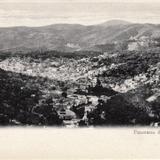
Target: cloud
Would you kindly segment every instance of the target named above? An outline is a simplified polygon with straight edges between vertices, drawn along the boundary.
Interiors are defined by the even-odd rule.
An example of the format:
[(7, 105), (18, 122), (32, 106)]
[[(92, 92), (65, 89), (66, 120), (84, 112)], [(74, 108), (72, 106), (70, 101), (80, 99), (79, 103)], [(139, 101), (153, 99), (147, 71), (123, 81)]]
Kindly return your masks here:
[[(29, 26), (39, 26), (51, 24), (56, 23), (78, 23), (86, 25), (99, 23), (104, 22), (108, 20), (115, 19), (121, 19), (129, 21), (145, 23), (145, 22), (152, 23), (160, 23), (160, 4), (149, 3), (124, 3), (126, 1), (122, 1), (123, 3), (69, 3), (63, 4), (65, 3), (37, 3), (23, 3), (19, 3), (16, 1), (18, 3), (6, 3), (0, 4), (0, 26), (20, 26), (24, 25)], [(65, 2), (61, 0), (60, 2)]]

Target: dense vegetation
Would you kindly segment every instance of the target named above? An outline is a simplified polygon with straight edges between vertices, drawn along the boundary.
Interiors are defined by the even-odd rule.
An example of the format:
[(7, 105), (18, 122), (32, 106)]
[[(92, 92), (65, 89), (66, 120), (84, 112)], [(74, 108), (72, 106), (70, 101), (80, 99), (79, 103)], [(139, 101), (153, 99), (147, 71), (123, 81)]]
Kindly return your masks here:
[[(7, 72), (1, 69), (0, 72), (0, 121), (0, 125), (26, 125), (24, 124), (32, 125), (59, 125), (63, 122), (59, 119), (57, 112), (55, 111), (53, 107), (50, 103), (54, 103), (52, 102), (48, 102), (48, 99), (42, 97), (42, 92), (40, 91), (42, 78), (38, 80), (34, 78), (25, 76), (21, 74), (16, 74), (11, 72)], [(39, 108), (39, 110), (43, 110), (43, 113), (40, 114), (38, 111), (33, 110), (33, 108)], [(43, 85), (46, 83), (43, 79)], [(43, 99), (43, 103), (39, 102)]]
[[(25, 75), (23, 73), (16, 73), (0, 70), (0, 121), (1, 126), (2, 125), (62, 125), (64, 121), (59, 115), (59, 111), (69, 110), (74, 112), (80, 126), (93, 125), (97, 126), (104, 125), (148, 125), (152, 123), (160, 121), (159, 95), (158, 91), (160, 87), (159, 74), (160, 73), (159, 60), (160, 56), (158, 47), (156, 48), (148, 49), (141, 51), (111, 51), (106, 55), (100, 55), (97, 53), (90, 56), (79, 53), (72, 54), (56, 52), (57, 51), (39, 52), (24, 54), (19, 53), (14, 55), (1, 53), (1, 62), (9, 57), (16, 58), (18, 56), (22, 65), (26, 60), (28, 65), (35, 61), (36, 66), (44, 67), (44, 72), (46, 68), (56, 68), (57, 77), (62, 74), (69, 77), (68, 80), (61, 78), (59, 80), (55, 79), (50, 79), (46, 77)], [(118, 90), (114, 90), (114, 86), (111, 87), (112, 84), (119, 86), (125, 86), (125, 80), (129, 80), (136, 85), (129, 89), (122, 93)], [(98, 98), (98, 103), (94, 105), (92, 101), (81, 102), (88, 97)], [(156, 100), (151, 101), (147, 99), (155, 95), (157, 95)], [(61, 66), (63, 72), (58, 72)], [(90, 110), (86, 111), (87, 106)], [(48, 72), (47, 73), (52, 74), (52, 72)], [(59, 64), (55, 64), (56, 61)], [(78, 101), (77, 105), (75, 101)], [(93, 74), (88, 74), (90, 72)], [(96, 78), (96, 83), (94, 82)]]
[(149, 125), (153, 119), (150, 118), (144, 108), (139, 108), (135, 106), (131, 103), (125, 100), (122, 95), (117, 95), (113, 97), (106, 102), (102, 101), (104, 100), (99, 101), (99, 103), (93, 111), (88, 114), (89, 122), (90, 124), (97, 125), (133, 125), (138, 124), (145, 125)]
[(26, 57), (26, 58), (28, 57), (32, 59), (39, 59), (44, 60), (48, 58), (54, 58), (52, 57), (61, 58), (59, 57), (69, 58), (80, 59), (86, 57), (84, 58), (97, 56), (101, 54), (102, 54), (102, 52), (90, 51), (83, 51), (67, 52), (62, 52), (54, 50), (47, 51), (39, 50), (35, 50), (37, 51), (26, 52), (28, 53), (17, 52), (13, 54), (13, 53), (8, 51), (8, 53), (6, 50), (6, 52), (1, 51), (0, 54), (0, 59), (3, 60), (10, 57), (19, 57), (23, 58)]

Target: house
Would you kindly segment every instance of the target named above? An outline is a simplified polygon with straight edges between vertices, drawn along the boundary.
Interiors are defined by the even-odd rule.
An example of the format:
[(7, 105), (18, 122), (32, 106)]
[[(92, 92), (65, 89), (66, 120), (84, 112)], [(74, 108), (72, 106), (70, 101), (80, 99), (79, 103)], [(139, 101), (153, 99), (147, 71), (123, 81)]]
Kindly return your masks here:
[(75, 119), (76, 118), (76, 114), (72, 111), (68, 109), (62, 109), (58, 111), (58, 114), (60, 118), (64, 120), (68, 120)]

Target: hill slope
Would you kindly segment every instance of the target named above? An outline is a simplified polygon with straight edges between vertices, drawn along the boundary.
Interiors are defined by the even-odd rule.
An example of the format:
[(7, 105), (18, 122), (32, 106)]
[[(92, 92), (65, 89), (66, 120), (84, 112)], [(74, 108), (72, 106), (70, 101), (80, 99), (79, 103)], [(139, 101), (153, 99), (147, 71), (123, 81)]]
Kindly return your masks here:
[(96, 47), (98, 45), (115, 42), (116, 41), (122, 41), (130, 39), (130, 37), (140, 37), (144, 36), (159, 37), (160, 33), (160, 26), (151, 24), (136, 24), (118, 20), (114, 20), (102, 24), (89, 26), (85, 26), (77, 24), (58, 24), (41, 27), (18, 27), (4, 28), (0, 28), (0, 51), (10, 51), (15, 52), (19, 51), (26, 52), (36, 50), (50, 50), (67, 51), (92, 50), (97, 51), (101, 49)]

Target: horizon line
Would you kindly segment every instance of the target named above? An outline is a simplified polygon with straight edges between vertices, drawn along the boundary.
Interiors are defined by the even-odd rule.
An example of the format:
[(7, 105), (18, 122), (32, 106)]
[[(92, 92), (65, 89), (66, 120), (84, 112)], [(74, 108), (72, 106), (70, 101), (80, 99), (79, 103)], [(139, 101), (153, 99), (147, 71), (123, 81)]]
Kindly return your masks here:
[(143, 23), (138, 22), (125, 20), (121, 19), (112, 19), (98, 23), (90, 24), (75, 23), (64, 22), (60, 23), (62, 22), (58, 23), (52, 23), (44, 25), (31, 26), (27, 25), (20, 25), (6, 26), (0, 26), (0, 28), (7, 28), (22, 27), (32, 28), (45, 27), (55, 25), (76, 25), (87, 26), (91, 26), (102, 25), (109, 22), (114, 21), (120, 21), (132, 24), (151, 24), (156, 25), (160, 24), (160, 23), (146, 22), (141, 22)]

